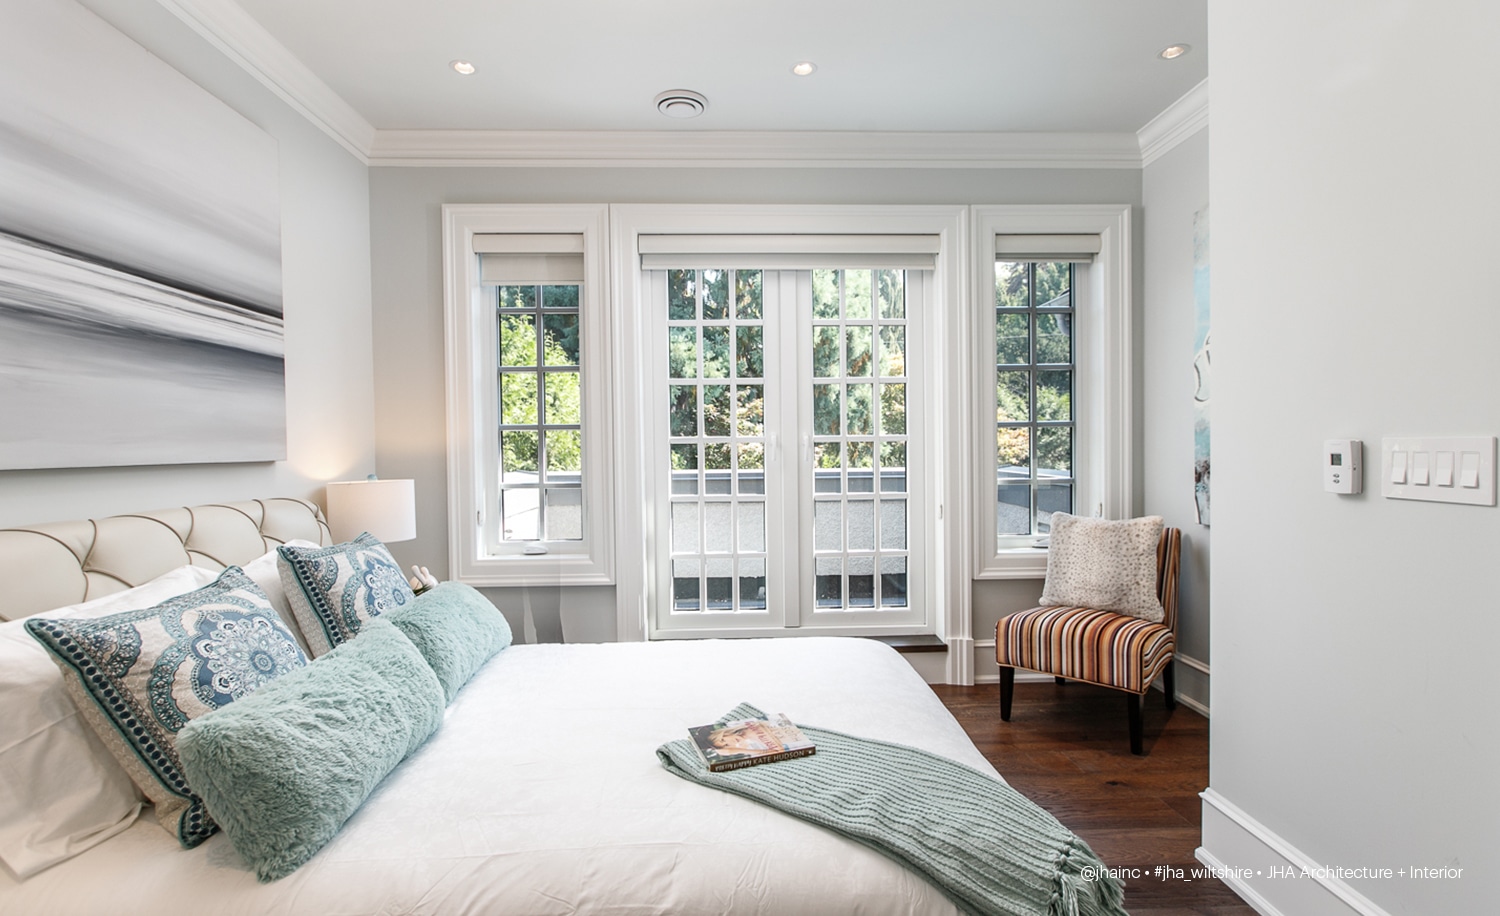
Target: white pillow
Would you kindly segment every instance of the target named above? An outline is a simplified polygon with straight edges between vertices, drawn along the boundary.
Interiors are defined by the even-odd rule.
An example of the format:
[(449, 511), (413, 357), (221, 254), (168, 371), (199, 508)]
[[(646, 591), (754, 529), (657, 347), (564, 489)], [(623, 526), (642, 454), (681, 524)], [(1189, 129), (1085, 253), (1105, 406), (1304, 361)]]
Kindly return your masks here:
[[(284, 589), (278, 568), (278, 552), (274, 549), (243, 566), (242, 571), (264, 591), (273, 607), (309, 658), (313, 657)], [(320, 545), (314, 542), (298, 539), (292, 539), (285, 542), (285, 546), (317, 549)]]
[[(143, 801), (131, 780), (80, 715), (66, 691), (61, 673), (48, 652), (24, 629), (24, 619), (0, 624), (0, 858), (16, 876), (23, 879), (100, 843), (129, 827), (141, 809)], [(95, 618), (118, 612), (148, 608), (208, 584), (217, 577), (212, 570), (182, 566), (136, 588), (36, 615), (54, 618)]]
[(1040, 603), (1045, 606), (1084, 607), (1111, 611), (1159, 623), (1165, 615), (1157, 593), (1157, 550), (1163, 528), (1163, 517), (1153, 516), (1121, 521), (1079, 517), (1059, 512), (1052, 517), (1046, 581)]

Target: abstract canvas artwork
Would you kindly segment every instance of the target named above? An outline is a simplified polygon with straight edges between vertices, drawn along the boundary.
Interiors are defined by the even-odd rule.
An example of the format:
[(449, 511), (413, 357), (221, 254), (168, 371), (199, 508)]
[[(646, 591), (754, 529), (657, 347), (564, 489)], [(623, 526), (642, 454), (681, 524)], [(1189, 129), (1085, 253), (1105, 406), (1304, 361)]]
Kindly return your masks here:
[(0, 31), (0, 461), (3, 469), (279, 460), (286, 457), (285, 402), (277, 152), (275, 140), (212, 95), (72, 0), (7, 0)]
[(1193, 281), (1196, 319), (1193, 363), (1195, 378), (1194, 403), (1194, 491), (1197, 521), (1204, 526), (1210, 526), (1210, 410), (1211, 350), (1209, 291), (1209, 208), (1205, 207), (1194, 215), (1193, 256)]

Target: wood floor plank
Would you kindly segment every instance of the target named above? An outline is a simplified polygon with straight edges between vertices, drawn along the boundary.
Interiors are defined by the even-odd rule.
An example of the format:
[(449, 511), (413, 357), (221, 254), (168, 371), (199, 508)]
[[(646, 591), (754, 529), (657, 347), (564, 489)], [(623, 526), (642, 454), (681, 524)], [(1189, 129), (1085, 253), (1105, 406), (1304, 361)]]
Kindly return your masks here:
[[(935, 691), (981, 751), (1012, 786), (1043, 807), (1083, 838), (1111, 868), (1141, 868), (1143, 876), (1126, 881), (1126, 907), (1133, 916), (1255, 916), (1255, 912), (1219, 880), (1201, 877), (1203, 866), (1194, 859), (1201, 831), (1201, 792), (1208, 780), (1208, 720), (1184, 707), (1168, 712), (1159, 693), (1149, 694), (1144, 717), (1144, 757), (1130, 754), (1124, 695), (1089, 684), (1016, 683), (1011, 722), (1000, 719), (997, 685), (971, 687), (935, 686)], [(1182, 870), (1158, 875), (1153, 872), (1157, 865)]]

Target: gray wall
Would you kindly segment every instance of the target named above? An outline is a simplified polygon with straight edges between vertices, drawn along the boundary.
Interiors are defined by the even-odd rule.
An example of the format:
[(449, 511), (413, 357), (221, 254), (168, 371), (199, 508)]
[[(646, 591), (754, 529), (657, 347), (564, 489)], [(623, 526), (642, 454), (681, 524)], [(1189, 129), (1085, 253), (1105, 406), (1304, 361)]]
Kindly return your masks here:
[[(1193, 274), (1194, 215), (1209, 203), (1209, 131), (1206, 127), (1144, 168), (1143, 181), (1145, 282), (1142, 377), (1145, 408), (1142, 419), (1144, 513), (1163, 516), (1167, 524), (1183, 530), (1183, 547), (1179, 594), (1179, 655), (1205, 665), (1209, 663), (1209, 586), (1210, 528), (1197, 524), (1193, 494), (1194, 358), (1195, 308)], [(1205, 708), (1209, 705), (1208, 676), (1180, 659), (1175, 670), (1178, 693)]]
[(279, 148), (286, 356), (288, 460), (276, 463), (0, 472), (0, 527), (215, 501), (290, 494), (321, 501), (324, 480), (365, 476), (374, 466), (367, 168), (157, 4), (126, 0), (83, 0), (85, 5), (276, 138)]
[[(1382, 499), (1377, 473), (1357, 497), (1323, 492), (1320, 471), (1323, 439), (1354, 436), (1365, 441), (1367, 466), (1378, 469), (1382, 436), (1500, 434), (1500, 308), (1496, 307), (1500, 278), (1500, 109), (1494, 98), (1500, 79), (1500, 4), (1451, 1), (1370, 4), (1361, 0), (1266, 0), (1256, 4), (1216, 4), (1210, 22), (1213, 141), (1210, 153), (1213, 236), (1214, 382), (1213, 723), (1210, 764), (1211, 788), (1266, 829), (1323, 866), (1463, 867), (1460, 879), (1352, 879), (1348, 883), (1391, 916), (1493, 912), (1500, 897), (1500, 730), (1496, 730), (1500, 509)], [(1257, 891), (1284, 905), (1298, 882), (1250, 878)], [(1282, 910), (1289, 913), (1353, 913), (1333, 904)], [(1232, 853), (1227, 865), (1261, 865)]]
[[(370, 170), (376, 378), (376, 432), (380, 475), (417, 479), (419, 539), (392, 548), (400, 560), (447, 570), (445, 441), (440, 207), (446, 203), (788, 203), (883, 204), (1106, 203), (1141, 204), (1141, 176), (1138, 170), (986, 170), (944, 169), (374, 168)], [(614, 595), (610, 588), (488, 589), (515, 626), (523, 619), (523, 602), (530, 602), (539, 637), (586, 641), (615, 639)], [(981, 583), (975, 590), (986, 597), (975, 618), (999, 613), (991, 593), (1015, 591), (1015, 583)], [(1012, 610), (1031, 606), (1041, 589), (1039, 580), (1030, 584), (1031, 603), (1011, 595)], [(975, 635), (982, 639), (985, 631), (976, 623)], [(618, 482), (628, 493), (631, 481)]]

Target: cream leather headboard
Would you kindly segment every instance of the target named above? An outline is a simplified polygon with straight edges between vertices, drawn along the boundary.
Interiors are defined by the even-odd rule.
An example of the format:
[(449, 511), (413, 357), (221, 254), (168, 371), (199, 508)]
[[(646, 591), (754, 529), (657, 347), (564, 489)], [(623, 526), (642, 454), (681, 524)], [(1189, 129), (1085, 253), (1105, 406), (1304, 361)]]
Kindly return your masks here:
[(318, 506), (297, 498), (272, 498), (242, 502), (177, 508), (144, 513), (0, 530), (0, 619), (9, 620), (107, 595), (144, 583), (178, 566), (193, 565), (215, 570), (247, 563), (287, 540), (302, 539), (325, 545), (333, 543), (327, 524)]

